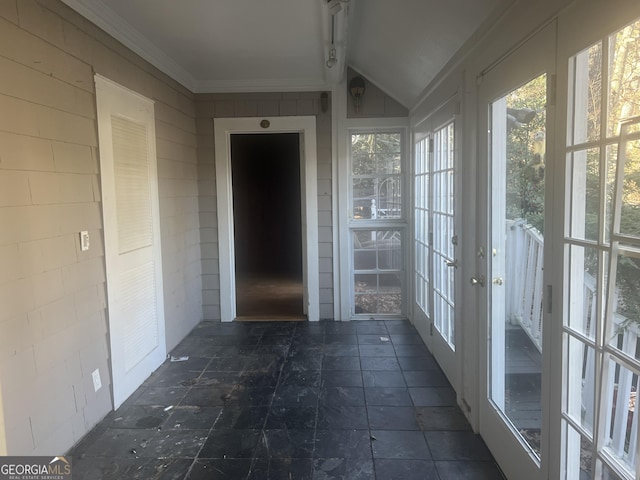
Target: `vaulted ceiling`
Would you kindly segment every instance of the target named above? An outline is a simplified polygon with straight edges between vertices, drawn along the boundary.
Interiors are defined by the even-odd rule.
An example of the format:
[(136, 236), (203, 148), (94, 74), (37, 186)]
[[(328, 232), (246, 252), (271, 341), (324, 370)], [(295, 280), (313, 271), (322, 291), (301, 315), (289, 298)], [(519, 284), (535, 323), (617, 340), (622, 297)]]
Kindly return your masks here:
[[(346, 65), (354, 68), (407, 107), (412, 107), (425, 87), (473, 34), (497, 17), (513, 0), (332, 0), (206, 0), (62, 0), (189, 89), (197, 93), (263, 91), (285, 91), (326, 89), (341, 79)], [(336, 65), (327, 67), (332, 46), (336, 48)]]

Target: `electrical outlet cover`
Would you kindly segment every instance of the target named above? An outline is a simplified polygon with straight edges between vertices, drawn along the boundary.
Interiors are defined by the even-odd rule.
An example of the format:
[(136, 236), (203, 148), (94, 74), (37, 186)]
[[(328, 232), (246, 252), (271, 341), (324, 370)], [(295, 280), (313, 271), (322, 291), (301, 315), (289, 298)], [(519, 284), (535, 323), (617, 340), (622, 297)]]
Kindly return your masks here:
[(99, 369), (96, 369), (92, 374), (93, 381), (94, 387), (94, 391), (97, 392), (101, 387), (102, 386), (100, 376)]

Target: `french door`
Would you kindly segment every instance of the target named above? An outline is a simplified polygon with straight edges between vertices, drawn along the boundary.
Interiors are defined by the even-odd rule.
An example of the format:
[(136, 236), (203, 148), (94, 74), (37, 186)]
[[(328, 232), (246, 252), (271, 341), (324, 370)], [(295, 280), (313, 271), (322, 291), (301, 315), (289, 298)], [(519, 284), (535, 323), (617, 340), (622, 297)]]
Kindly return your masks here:
[(545, 477), (549, 409), (548, 372), (549, 355), (544, 326), (549, 315), (545, 292), (550, 290), (552, 223), (550, 167), (546, 147), (552, 133), (553, 103), (548, 86), (555, 77), (555, 27), (551, 26), (544, 29), (505, 59), (483, 74), (479, 91), (479, 131), (488, 133), (480, 138), (478, 201), (479, 220), (478, 273), (470, 280), (480, 291), (481, 345), (480, 432), (508, 478), (536, 479)]
[(456, 286), (458, 266), (456, 251), (458, 241), (456, 182), (457, 154), (455, 128), (456, 124), (452, 114), (445, 123), (421, 134), (417, 131), (414, 146), (414, 252), (415, 320), (416, 326), (427, 340), (428, 345), (452, 385), (458, 386), (458, 364), (456, 354)]
[(620, 29), (619, 18), (615, 18), (617, 31), (610, 24), (611, 12), (615, 12), (615, 5), (608, 5), (606, 14), (599, 15), (599, 32), (591, 28), (561, 44), (567, 45), (568, 69), (567, 135), (564, 143), (566, 186), (565, 199), (568, 218), (565, 227), (565, 308), (562, 327), (563, 355), (563, 401), (561, 406), (562, 460), (562, 478), (636, 480), (640, 478), (639, 432), (637, 397), (640, 373), (640, 203), (640, 94), (638, 87), (640, 68), (640, 9), (626, 11), (630, 23)]

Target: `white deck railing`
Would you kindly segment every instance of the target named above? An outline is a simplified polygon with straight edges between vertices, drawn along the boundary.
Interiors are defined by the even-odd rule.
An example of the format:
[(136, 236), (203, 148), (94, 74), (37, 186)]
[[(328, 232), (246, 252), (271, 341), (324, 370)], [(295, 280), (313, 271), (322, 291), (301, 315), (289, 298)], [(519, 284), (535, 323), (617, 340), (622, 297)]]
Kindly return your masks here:
[[(514, 325), (519, 325), (528, 335), (538, 350), (542, 353), (543, 287), (543, 237), (535, 228), (522, 221), (508, 221), (506, 227), (506, 253), (508, 258), (505, 282), (507, 303), (506, 307), (507, 319)], [(607, 449), (615, 456), (633, 465), (636, 460), (638, 442), (637, 388), (638, 379), (630, 371), (610, 361), (609, 385), (605, 386), (602, 400), (608, 405), (605, 431), (610, 433)], [(593, 348), (584, 348), (584, 367), (582, 373), (582, 395), (583, 425), (593, 428), (594, 424), (595, 381), (596, 377)], [(624, 316), (614, 313), (613, 322), (618, 337), (610, 342), (632, 358), (636, 358), (640, 340), (640, 329), (638, 323), (628, 322)], [(595, 337), (597, 308), (596, 279), (584, 271), (583, 310), (584, 314), (583, 333), (589, 337)]]

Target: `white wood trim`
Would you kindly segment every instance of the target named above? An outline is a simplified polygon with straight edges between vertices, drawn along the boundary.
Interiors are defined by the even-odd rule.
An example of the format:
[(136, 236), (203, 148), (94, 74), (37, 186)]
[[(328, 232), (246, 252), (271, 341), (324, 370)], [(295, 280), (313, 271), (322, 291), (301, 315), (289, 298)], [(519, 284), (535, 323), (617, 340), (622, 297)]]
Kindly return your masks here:
[[(291, 116), (289, 117), (268, 117), (218, 118), (214, 119), (214, 126), (219, 255), (221, 320), (225, 322), (234, 320), (236, 316), (235, 250), (234, 245), (230, 136), (239, 133), (255, 133), (266, 134), (296, 132), (301, 133), (301, 169), (303, 246), (304, 296), (306, 300), (305, 311), (309, 321), (319, 321), (319, 262), (318, 227), (316, 120), (315, 116)], [(266, 129), (259, 125), (262, 120), (269, 120), (270, 126)]]

